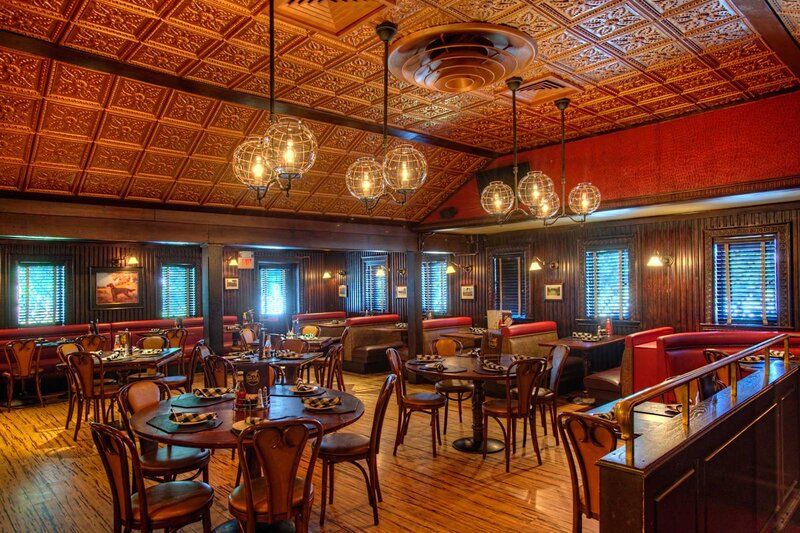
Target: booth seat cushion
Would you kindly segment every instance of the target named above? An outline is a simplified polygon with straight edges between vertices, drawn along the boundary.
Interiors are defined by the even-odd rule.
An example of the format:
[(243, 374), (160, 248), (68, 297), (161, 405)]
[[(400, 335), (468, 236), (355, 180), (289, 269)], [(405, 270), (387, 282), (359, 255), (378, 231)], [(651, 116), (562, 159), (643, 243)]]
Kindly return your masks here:
[(390, 343), (362, 346), (357, 347), (353, 351), (351, 363), (360, 365), (363, 369), (365, 373), (370, 373), (386, 371), (389, 367), (386, 353), (386, 349), (393, 348), (400, 350), (404, 348), (403, 342), (391, 342)]
[(347, 319), (347, 328), (342, 335), (343, 355), (343, 366), (344, 370), (362, 373), (382, 372), (388, 369), (388, 360), (385, 353), (386, 348), (403, 346), (401, 331), (380, 331), (379, 327), (385, 327), (399, 321), (399, 316), (395, 314), (366, 317), (355, 317)]
[(558, 339), (557, 324), (551, 320), (531, 323), (508, 326), (501, 329), (502, 340), (502, 352), (508, 354), (532, 355), (542, 357), (546, 357), (550, 351), (550, 347), (540, 347), (539, 343), (545, 341), (550, 342)]
[(596, 405), (600, 405), (612, 401), (621, 397), (620, 367), (616, 367), (591, 374), (584, 378), (584, 386), (589, 392), (589, 396), (596, 398)]

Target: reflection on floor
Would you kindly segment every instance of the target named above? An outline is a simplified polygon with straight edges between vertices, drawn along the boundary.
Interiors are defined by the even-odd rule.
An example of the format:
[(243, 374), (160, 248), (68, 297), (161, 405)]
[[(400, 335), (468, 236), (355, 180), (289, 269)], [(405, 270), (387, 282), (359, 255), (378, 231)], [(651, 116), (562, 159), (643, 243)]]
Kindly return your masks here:
[[(379, 472), (384, 500), (380, 507), (380, 526), (374, 527), (362, 476), (351, 464), (337, 467), (335, 504), (328, 507), (324, 531), (510, 531), (571, 531), (571, 488), (563, 446), (556, 447), (551, 431), (546, 438), (538, 426), (544, 466), (538, 467), (531, 444), (512, 457), (511, 474), (504, 473), (503, 453), (488, 456), (485, 462), (480, 455), (467, 455), (451, 448), (452, 440), (471, 434), (471, 410), (465, 403), (463, 423), (459, 424), (455, 404), (451, 404), (449, 428), (435, 460), (431, 455), (428, 419), (423, 415), (414, 415), (405, 443), (394, 458), (391, 454), (398, 413), (393, 398), (387, 414), (379, 459)], [(63, 429), (67, 406), (66, 402), (0, 412), (0, 532), (78, 531), (85, 533), (110, 530), (113, 516), (108, 484), (87, 425), (75, 443), (71, 432)], [(217, 495), (212, 520), (215, 525), (228, 520), (227, 499), (235, 478), (236, 465), (227, 451), (218, 451), (212, 459), (210, 478)], [(367, 414), (349, 429), (368, 434), (375, 400), (384, 376), (345, 375), (349, 390), (361, 398), (367, 406)], [(319, 531), (319, 502), (315, 500), (311, 531)], [(597, 531), (597, 522), (584, 520), (586, 532)], [(499, 427), (490, 421), (490, 435), (501, 438)], [(430, 390), (430, 386), (409, 385), (410, 390)], [(199, 524), (185, 530), (200, 531)]]

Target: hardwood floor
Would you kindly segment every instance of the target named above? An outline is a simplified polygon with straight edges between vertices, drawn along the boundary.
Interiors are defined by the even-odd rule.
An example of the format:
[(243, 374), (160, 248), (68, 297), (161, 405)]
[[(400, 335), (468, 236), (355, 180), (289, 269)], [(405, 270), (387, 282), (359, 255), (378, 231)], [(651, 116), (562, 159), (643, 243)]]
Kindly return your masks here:
[[(405, 444), (400, 446), (396, 458), (391, 455), (397, 420), (397, 409), (394, 397), (387, 413), (379, 459), (379, 472), (384, 501), (379, 505), (380, 526), (374, 527), (362, 475), (351, 465), (337, 466), (335, 503), (328, 506), (324, 531), (505, 531), (571, 531), (571, 489), (564, 449), (538, 427), (543, 465), (538, 467), (532, 445), (512, 456), (511, 473), (505, 474), (503, 453), (489, 455), (485, 461), (478, 455), (465, 454), (452, 449), (451, 441), (471, 433), (471, 411), (465, 403), (464, 422), (459, 425), (455, 404), (451, 404), (449, 428), (435, 460), (431, 455), (428, 417), (414, 415)], [(86, 425), (76, 443), (63, 427), (67, 404), (62, 402), (0, 413), (0, 532), (26, 532), (109, 531), (112, 518), (111, 500), (106, 478)], [(212, 459), (210, 478), (216, 494), (212, 523), (218, 524), (230, 519), (226, 500), (235, 480), (236, 465), (227, 452), (219, 450)], [(361, 398), (367, 406), (367, 414), (349, 429), (369, 434), (375, 400), (384, 376), (345, 374), (348, 390)], [(311, 531), (319, 531), (319, 498), (317, 494)], [(598, 531), (597, 522), (585, 519), (585, 532)], [(500, 428), (490, 421), (490, 435), (500, 438)], [(409, 384), (409, 390), (423, 390), (430, 387)], [(200, 531), (199, 523), (185, 531)], [(319, 490), (319, 467), (315, 483)]]

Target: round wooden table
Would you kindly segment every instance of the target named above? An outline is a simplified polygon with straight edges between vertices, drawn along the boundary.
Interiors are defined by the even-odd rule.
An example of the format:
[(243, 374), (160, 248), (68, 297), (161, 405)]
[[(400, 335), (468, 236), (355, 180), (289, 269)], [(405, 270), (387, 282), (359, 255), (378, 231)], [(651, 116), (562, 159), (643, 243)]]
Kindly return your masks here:
[[(420, 365), (406, 363), (406, 370), (435, 380), (448, 379), (472, 381), (474, 385), (474, 391), (472, 399), (473, 425), (472, 423), (473, 436), (458, 439), (453, 442), (453, 447), (459, 451), (471, 453), (483, 453), (483, 426), (482, 405), (485, 399), (484, 381), (504, 381), (507, 376), (507, 372), (497, 373), (489, 373), (481, 369), (479, 359), (473, 356), (467, 357), (457, 356), (455, 357), (445, 357), (443, 363), (448, 368), (465, 367), (465, 371), (456, 373), (442, 372), (434, 370), (422, 369)], [(496, 439), (487, 439), (487, 453), (495, 453), (504, 450), (504, 443)], [(507, 366), (512, 363), (511, 356), (500, 356), (499, 360), (495, 357), (486, 358)]]
[(238, 437), (231, 430), (234, 423), (249, 416), (255, 416), (272, 420), (290, 418), (310, 418), (318, 420), (321, 424), (325, 433), (335, 431), (356, 421), (364, 414), (364, 403), (354, 396), (342, 391), (326, 389), (326, 395), (352, 399), (357, 403), (355, 412), (341, 414), (305, 411), (300, 397), (272, 396), (269, 410), (233, 411), (233, 399), (201, 408), (180, 408), (180, 412), (216, 412), (222, 424), (215, 428), (194, 433), (167, 433), (146, 423), (155, 416), (168, 414), (171, 407), (171, 400), (162, 401), (156, 406), (142, 410), (134, 414), (131, 419), (132, 430), (140, 437), (167, 444), (197, 448), (220, 449), (232, 449), (237, 447)]

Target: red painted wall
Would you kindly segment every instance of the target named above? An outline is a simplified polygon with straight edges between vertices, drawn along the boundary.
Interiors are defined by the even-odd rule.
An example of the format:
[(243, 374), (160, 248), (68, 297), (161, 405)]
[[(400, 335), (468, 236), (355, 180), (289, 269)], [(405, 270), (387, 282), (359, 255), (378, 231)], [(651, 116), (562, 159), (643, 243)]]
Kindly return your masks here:
[[(800, 90), (790, 93), (713, 111), (570, 142), (566, 145), (567, 192), (578, 182), (590, 181), (600, 188), (603, 200), (620, 200), (709, 187), (800, 175)], [(481, 207), (476, 181), (471, 179), (424, 222), (440, 222), (439, 210), (453, 206), (459, 209), (455, 219), (467, 219), (485, 215)], [(560, 187), (560, 145), (555, 145), (520, 153), (520, 161), (530, 161), (531, 169), (542, 170)], [(511, 156), (505, 156), (494, 161), (487, 168), (511, 165)]]

